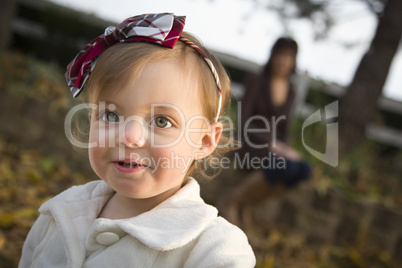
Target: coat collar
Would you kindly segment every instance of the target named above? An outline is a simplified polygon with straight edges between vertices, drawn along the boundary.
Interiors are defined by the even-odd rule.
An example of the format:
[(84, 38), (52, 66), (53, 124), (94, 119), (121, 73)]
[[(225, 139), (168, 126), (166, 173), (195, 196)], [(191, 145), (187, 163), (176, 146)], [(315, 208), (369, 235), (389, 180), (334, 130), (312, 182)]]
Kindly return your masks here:
[[(43, 214), (52, 215), (56, 221), (62, 231), (67, 241), (76, 238), (81, 241), (88, 239), (89, 245), (95, 237), (88, 234), (106, 231), (110, 228), (117, 228), (139, 240), (150, 248), (161, 250), (170, 250), (183, 246), (198, 236), (217, 216), (217, 212), (216, 208), (205, 204), (200, 195), (200, 188), (197, 182), (192, 178), (188, 178), (185, 185), (174, 195), (151, 210), (138, 216), (132, 218), (119, 220), (101, 219), (96, 218), (103, 206), (113, 193), (113, 191), (104, 181), (94, 181), (82, 186), (72, 187), (59, 195), (43, 204), (39, 210)], [(87, 225), (87, 228), (82, 228), (83, 225)]]

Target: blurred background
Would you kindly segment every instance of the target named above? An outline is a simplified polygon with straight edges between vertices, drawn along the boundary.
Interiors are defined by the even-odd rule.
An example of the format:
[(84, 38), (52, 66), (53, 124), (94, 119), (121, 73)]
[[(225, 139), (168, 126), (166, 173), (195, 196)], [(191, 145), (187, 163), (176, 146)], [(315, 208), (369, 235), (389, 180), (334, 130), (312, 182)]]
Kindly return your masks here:
[[(236, 115), (236, 105), (244, 93), (244, 83), (249, 74), (258, 73), (267, 60), (273, 43), (279, 36), (292, 36), (299, 44), (297, 63), (297, 102), (291, 142), (314, 166), (312, 179), (278, 198), (267, 200), (252, 208), (256, 221), (245, 230), (257, 255), (258, 267), (401, 267), (402, 255), (402, 57), (400, 46), (402, 31), (402, 1), (396, 0), (190, 0), (155, 1), (119, 0), (112, 1), (44, 0), (1, 0), (0, 6), (0, 267), (16, 267), (23, 241), (31, 225), (38, 215), (37, 210), (41, 203), (72, 185), (84, 183), (95, 178), (89, 166), (86, 154), (73, 149), (64, 134), (64, 118), (71, 107), (80, 102), (72, 100), (63, 76), (67, 65), (81, 48), (94, 38), (104, 32), (105, 27), (116, 24), (129, 16), (145, 13), (168, 12), (187, 16), (185, 30), (195, 34), (222, 62), (232, 78), (233, 99), (232, 112)], [(339, 124), (339, 163), (334, 167), (320, 161), (307, 152), (301, 138), (303, 121), (316, 111), (339, 99), (339, 116), (334, 121)], [(216, 198), (241, 180), (241, 172), (233, 168), (222, 172), (215, 180), (202, 184), (202, 194), (207, 203), (215, 204)], [(309, 127), (304, 134), (306, 143), (325, 154), (326, 122), (319, 122)]]

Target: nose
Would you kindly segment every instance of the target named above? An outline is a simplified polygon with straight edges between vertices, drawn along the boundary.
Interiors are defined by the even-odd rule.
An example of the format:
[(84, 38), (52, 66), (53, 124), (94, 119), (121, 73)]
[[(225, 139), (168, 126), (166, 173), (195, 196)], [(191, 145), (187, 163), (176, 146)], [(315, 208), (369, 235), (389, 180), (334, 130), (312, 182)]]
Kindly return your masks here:
[(119, 132), (120, 132), (119, 138), (119, 142), (129, 147), (143, 147), (146, 142), (148, 138), (148, 134), (145, 120), (141, 117), (137, 116), (131, 116), (124, 121), (120, 126)]

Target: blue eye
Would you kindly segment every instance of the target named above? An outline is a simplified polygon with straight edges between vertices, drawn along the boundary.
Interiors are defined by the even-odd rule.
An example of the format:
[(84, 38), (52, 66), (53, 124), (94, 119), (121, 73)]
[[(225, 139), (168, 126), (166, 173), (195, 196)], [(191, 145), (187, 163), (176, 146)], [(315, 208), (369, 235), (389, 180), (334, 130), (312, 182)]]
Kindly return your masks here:
[(109, 111), (105, 111), (100, 114), (100, 119), (106, 122), (118, 122), (120, 121), (119, 117), (116, 113)]
[(151, 125), (153, 125), (159, 128), (167, 128), (172, 127), (172, 124), (167, 118), (163, 117), (157, 117), (151, 121)]

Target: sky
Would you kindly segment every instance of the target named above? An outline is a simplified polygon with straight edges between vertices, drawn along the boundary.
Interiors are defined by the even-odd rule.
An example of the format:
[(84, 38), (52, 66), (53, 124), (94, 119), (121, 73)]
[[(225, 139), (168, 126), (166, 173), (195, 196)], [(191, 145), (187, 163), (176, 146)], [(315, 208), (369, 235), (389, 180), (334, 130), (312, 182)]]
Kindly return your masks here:
[[(314, 39), (314, 34), (311, 23), (305, 19), (292, 20), (286, 29), (281, 23), (277, 14), (262, 7), (255, 7), (255, 1), (249, 0), (121, 0), (50, 0), (54, 2), (79, 10), (95, 14), (101, 18), (118, 23), (130, 16), (146, 13), (171, 12), (177, 15), (187, 15), (185, 29), (199, 38), (208, 48), (263, 65), (268, 60), (270, 48), (277, 38), (284, 35), (291, 35), (299, 43), (299, 51), (297, 61), (299, 71), (307, 71), (312, 77), (339, 84), (345, 86), (349, 84), (363, 55), (367, 50), (375, 31), (377, 21), (362, 1), (356, 0), (337, 0), (330, 2), (336, 21), (325, 39), (318, 41)], [(402, 101), (402, 49), (400, 49), (393, 61), (383, 92), (386, 97)]]

